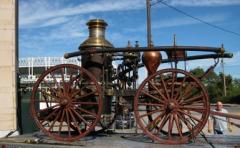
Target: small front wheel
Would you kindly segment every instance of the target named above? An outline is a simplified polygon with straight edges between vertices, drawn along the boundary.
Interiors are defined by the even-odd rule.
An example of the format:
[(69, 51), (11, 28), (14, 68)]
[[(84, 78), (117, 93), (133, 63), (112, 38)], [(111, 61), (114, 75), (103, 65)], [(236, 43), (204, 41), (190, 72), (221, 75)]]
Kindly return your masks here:
[(53, 67), (44, 72), (39, 78), (35, 84), (33, 88), (31, 99), (31, 112), (34, 119), (38, 127), (46, 134), (50, 137), (56, 140), (65, 141), (74, 141), (79, 139), (83, 137), (93, 130), (101, 117), (102, 109), (102, 93), (99, 85), (94, 76), (89, 72), (83, 68), (76, 65), (68, 64), (61, 64)]

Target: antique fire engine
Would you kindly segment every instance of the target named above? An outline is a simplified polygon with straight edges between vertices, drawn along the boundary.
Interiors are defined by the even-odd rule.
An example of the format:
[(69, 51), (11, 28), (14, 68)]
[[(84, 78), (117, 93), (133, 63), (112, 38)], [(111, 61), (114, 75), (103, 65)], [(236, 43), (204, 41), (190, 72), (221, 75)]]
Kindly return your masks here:
[[(231, 58), (233, 54), (225, 53), (224, 47), (184, 46), (179, 46), (174, 42), (173, 46), (155, 46), (151, 43), (150, 22), (150, 8), (149, 0), (147, 0), (148, 24), (148, 47), (140, 47), (137, 41), (133, 47), (129, 41), (127, 46), (122, 48), (115, 48), (105, 37), (105, 31), (107, 24), (104, 20), (98, 19), (91, 20), (87, 23), (89, 31), (89, 37), (79, 47), (79, 51), (65, 54), (65, 58), (81, 56), (81, 66), (69, 64), (63, 64), (55, 66), (45, 71), (38, 79), (33, 88), (31, 99), (31, 113), (38, 127), (46, 134), (54, 139), (62, 141), (75, 141), (87, 135), (91, 132), (102, 132), (107, 129), (112, 128), (111, 126), (114, 122), (117, 128), (131, 128), (133, 125), (155, 142), (173, 144), (185, 143), (194, 138), (201, 132), (207, 121), (210, 113), (233, 118), (240, 119), (239, 116), (229, 114), (217, 113), (210, 110), (210, 105), (207, 91), (204, 85), (201, 81), (218, 63), (220, 58)], [(178, 62), (183, 61), (198, 60), (196, 59), (213, 59), (213, 65), (206, 70), (205, 74), (199, 77), (196, 77), (186, 70), (178, 69)], [(137, 82), (139, 75), (139, 68), (146, 67), (148, 73), (147, 77), (138, 87)], [(167, 69), (159, 69), (159, 65), (163, 63), (170, 63), (171, 67)], [(189, 51), (198, 53), (195, 55), (188, 56)], [(164, 58), (161, 55), (164, 51), (168, 57)], [(199, 51), (206, 54), (199, 55)]]

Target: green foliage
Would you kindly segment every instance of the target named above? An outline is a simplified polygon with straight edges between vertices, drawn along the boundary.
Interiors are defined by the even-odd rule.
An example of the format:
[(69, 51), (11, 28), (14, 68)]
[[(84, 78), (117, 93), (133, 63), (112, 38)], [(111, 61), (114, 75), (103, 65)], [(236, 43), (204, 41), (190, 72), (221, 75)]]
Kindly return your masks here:
[[(240, 104), (240, 79), (235, 78), (234, 80), (231, 75), (225, 75), (226, 88), (227, 96), (224, 97), (223, 84), (223, 74), (221, 73), (217, 74), (213, 71), (210, 71), (202, 80), (202, 82), (206, 87), (208, 91), (210, 100), (210, 102), (222, 101), (224, 103), (235, 103)], [(190, 71), (193, 75), (200, 78), (200, 77), (204, 75), (204, 71), (202, 68), (198, 67)]]
[(190, 73), (197, 77), (201, 77), (204, 73), (204, 70), (202, 68), (198, 67), (190, 71)]

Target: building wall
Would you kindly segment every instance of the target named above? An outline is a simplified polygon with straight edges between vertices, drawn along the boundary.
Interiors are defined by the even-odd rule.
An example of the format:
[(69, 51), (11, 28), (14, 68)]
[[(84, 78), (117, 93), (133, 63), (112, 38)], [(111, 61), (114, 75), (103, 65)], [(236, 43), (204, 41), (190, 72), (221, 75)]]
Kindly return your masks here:
[(0, 136), (1, 138), (1, 133), (5, 132), (7, 133), (10, 131), (16, 130), (16, 66), (16, 51), (15, 44), (16, 46), (15, 37), (15, 30), (16, 32), (15, 25), (15, 0), (0, 0)]

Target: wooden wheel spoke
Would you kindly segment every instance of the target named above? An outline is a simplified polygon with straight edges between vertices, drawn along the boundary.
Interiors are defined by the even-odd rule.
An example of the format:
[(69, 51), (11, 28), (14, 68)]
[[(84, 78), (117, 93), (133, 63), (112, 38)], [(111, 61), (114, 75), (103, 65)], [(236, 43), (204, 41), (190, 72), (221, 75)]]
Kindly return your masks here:
[(65, 68), (61, 68), (61, 73), (60, 71), (62, 80), (64, 91), (66, 87), (65, 82), (64, 75), (65, 71), (64, 73)]
[(180, 88), (175, 97), (174, 100), (177, 100), (179, 102), (181, 98), (180, 96), (180, 92), (182, 92), (183, 85), (184, 85), (187, 77), (186, 75), (183, 79), (183, 81), (181, 83)]
[(57, 98), (59, 97), (52, 95), (50, 92), (50, 94), (45, 91), (44, 92), (41, 88), (40, 92), (43, 93), (44, 96), (49, 96), (50, 98), (54, 98), (58, 100), (60, 100), (60, 98)]
[(142, 93), (152, 98), (153, 99), (154, 99), (162, 103), (164, 103), (163, 100), (162, 100), (159, 98), (152, 95), (145, 91), (142, 91)]
[(176, 125), (177, 129), (181, 139), (183, 138), (182, 131), (182, 124), (179, 119), (177, 115), (178, 114), (174, 114), (174, 118)]
[[(159, 127), (158, 128), (157, 133), (159, 133), (162, 129), (168, 120), (170, 116), (170, 114), (167, 114), (167, 116), (166, 114), (162, 120), (162, 122), (161, 122)], [(165, 111), (165, 113), (166, 113), (166, 112)]]
[(205, 101), (201, 100), (197, 100), (199, 101), (195, 101), (191, 103), (185, 104), (181, 104), (181, 106), (186, 106), (199, 107), (204, 106), (205, 103), (206, 105), (206, 101), (204, 100)]
[(168, 99), (170, 99), (166, 85), (165, 81), (163, 79), (161, 75), (160, 77), (161, 81), (164, 87), (164, 89)]
[(66, 113), (67, 123), (68, 133), (68, 137), (72, 136), (71, 135), (70, 125), (71, 127), (71, 125), (69, 117), (69, 113), (67, 109), (66, 108)]
[(86, 113), (92, 115), (95, 119), (97, 116), (95, 113), (91, 112), (79, 107), (78, 110), (79, 110)]
[[(90, 92), (86, 94), (83, 95), (79, 94), (82, 95), (77, 98), (78, 99), (80, 99), (85, 98), (89, 96), (93, 95), (97, 92), (95, 91), (91, 91), (93, 92)], [(72, 97), (74, 97), (83, 90), (80, 89), (76, 91), (72, 94)]]
[(65, 114), (65, 109), (62, 110), (62, 115), (60, 121), (59, 129), (58, 134), (60, 135), (62, 129), (62, 125), (64, 120)]
[(59, 104), (57, 104), (52, 106), (51, 106), (47, 108), (45, 108), (41, 110), (38, 111), (38, 113), (49, 111), (53, 109), (54, 109), (54, 108), (59, 106)]
[(175, 79), (176, 75), (176, 73), (174, 72), (172, 72), (172, 82), (171, 86), (172, 84), (171, 91), (171, 99), (175, 99), (173, 98), (174, 94), (174, 89), (175, 81), (176, 77)]
[(180, 104), (182, 105), (187, 105), (195, 103), (194, 102), (203, 100), (203, 96), (204, 98), (203, 94), (200, 94), (200, 95), (192, 97), (193, 98), (189, 98), (185, 100)]
[(72, 97), (74, 97), (78, 94), (82, 92), (81, 91), (83, 90), (79, 89), (73, 92), (72, 93)]
[(70, 74), (68, 83), (67, 92), (71, 94), (73, 93), (70, 91), (72, 91), (71, 87), (73, 82), (72, 78), (73, 80), (73, 71), (68, 72), (70, 73)]
[(43, 119), (40, 123), (42, 124), (45, 120), (46, 121), (51, 117), (58, 111), (60, 110), (60, 107), (56, 109), (49, 114), (44, 118)]
[(190, 92), (191, 94), (192, 90), (192, 85), (190, 84), (188, 84), (184, 90), (181, 97), (179, 98), (182, 98), (187, 95), (189, 95)]
[(186, 119), (186, 118), (183, 117), (185, 116), (178, 113), (177, 114), (180, 120), (182, 120), (182, 121), (187, 127), (190, 132), (192, 132), (193, 129), (189, 124)]
[(187, 113), (184, 111), (179, 110), (179, 112), (180, 112), (188, 116), (189, 117), (191, 118), (189, 119), (195, 119), (193, 120), (200, 122), (198, 123), (202, 123), (202, 120), (199, 119), (189, 113)]
[(74, 114), (77, 115), (79, 119), (81, 119), (87, 126), (89, 124), (78, 112), (73, 109), (70, 109), (74, 112), (72, 113), (76, 113)]
[(189, 111), (193, 111), (197, 112), (202, 113), (207, 110), (206, 109), (206, 108), (201, 107), (197, 107), (185, 106), (181, 106), (178, 108)]
[(163, 111), (163, 109), (157, 109), (159, 110), (150, 111), (152, 112), (147, 112), (147, 113), (140, 116), (140, 118), (142, 118), (146, 116), (153, 115), (151, 114), (157, 113)]
[[(150, 80), (149, 83), (159, 94), (166, 102), (168, 100), (161, 92)], [(146, 96), (148, 94), (147, 92)], [(150, 94), (149, 93), (149, 95), (150, 95)]]
[(172, 135), (173, 125), (174, 121), (173, 114), (171, 114), (169, 119), (168, 126), (168, 138), (171, 139)]
[[(75, 72), (71, 71), (68, 73), (70, 73), (69, 80), (69, 84), (71, 84), (72, 84), (73, 80), (73, 73)], [(73, 70), (73, 69), (72, 68), (72, 70)], [(76, 77), (75, 76), (75, 78), (76, 78)], [(71, 86), (72, 85), (70, 85), (70, 86)]]
[(69, 84), (72, 84), (71, 81), (73, 77), (73, 72), (70, 72), (69, 80)]
[(194, 92), (192, 92), (193, 88), (191, 88), (191, 91), (190, 91), (182, 97), (185, 99), (183, 101), (189, 100), (188, 99), (193, 97), (202, 92), (199, 91), (201, 90), (198, 90)]
[[(164, 111), (162, 110), (164, 109), (159, 109), (159, 106), (151, 106), (156, 110)], [(162, 105), (161, 107), (163, 107)]]
[(47, 85), (51, 92), (55, 92), (53, 93), (58, 94), (58, 93), (53, 87), (52, 89), (52, 85), (51, 87), (47, 81), (43, 79), (43, 82)]
[(138, 105), (145, 106), (157, 106), (162, 107), (163, 105), (162, 104), (152, 103), (138, 103)]
[[(165, 112), (162, 112), (161, 114), (156, 117), (153, 121), (150, 121), (150, 123), (147, 123), (149, 124), (145, 127), (149, 130), (150, 130), (155, 128), (161, 120), (162, 116), (164, 116)], [(157, 121), (158, 123), (156, 123)]]
[(79, 102), (71, 102), (74, 104), (89, 105), (98, 105), (98, 103), (96, 102), (81, 102), (77, 101)]
[(81, 132), (81, 131), (77, 123), (77, 121), (73, 114), (72, 110), (70, 108), (69, 111), (70, 115), (74, 122), (74, 125), (77, 129), (80, 134)]
[(49, 104), (47, 99), (49, 99), (44, 95), (43, 97), (45, 101), (47, 108), (49, 108)]
[(59, 111), (57, 114), (57, 115), (51, 125), (48, 130), (50, 132), (53, 127), (60, 116), (62, 111)]
[(51, 71), (50, 74), (53, 79), (55, 84), (56, 84), (59, 88), (58, 83), (55, 76)]

